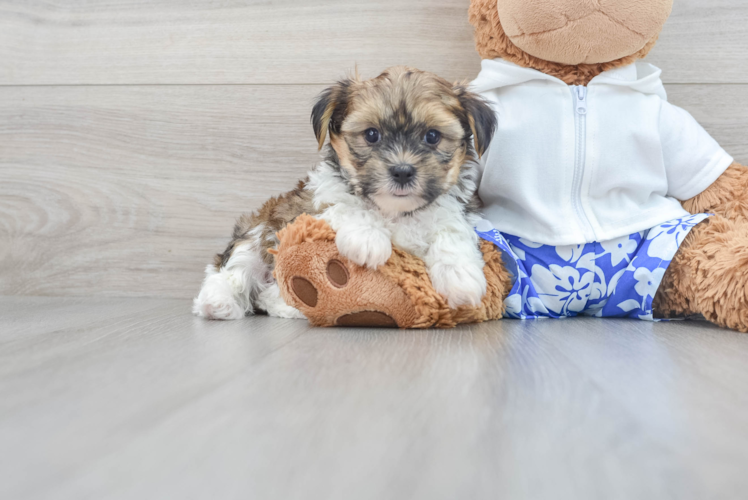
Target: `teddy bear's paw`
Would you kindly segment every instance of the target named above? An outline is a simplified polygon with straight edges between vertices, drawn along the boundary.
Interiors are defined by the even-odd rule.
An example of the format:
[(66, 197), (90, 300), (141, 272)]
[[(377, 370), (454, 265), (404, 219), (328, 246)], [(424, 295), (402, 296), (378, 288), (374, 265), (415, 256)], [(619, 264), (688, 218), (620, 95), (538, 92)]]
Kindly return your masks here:
[[(352, 271), (343, 261), (337, 258), (332, 258), (327, 261), (322, 272), (311, 273), (307, 276), (293, 276), (290, 281), (290, 290), (306, 311), (309, 319), (316, 323), (348, 327), (385, 327), (398, 328), (398, 323), (392, 316), (377, 309), (381, 306), (375, 302), (365, 304), (367, 290), (361, 287), (362, 276), (368, 276), (369, 271), (359, 268)], [(381, 287), (375, 287), (372, 292), (381, 292)], [(363, 307), (367, 310), (355, 310)], [(351, 299), (358, 303), (350, 303)], [(324, 319), (320, 320), (320, 314)]]
[(450, 307), (454, 309), (463, 306), (478, 306), (486, 292), (487, 284), (482, 267), (475, 265), (457, 265), (440, 262), (430, 266), (429, 273), (434, 289), (446, 299)]
[(383, 230), (369, 227), (353, 226), (341, 228), (337, 233), (335, 241), (340, 254), (358, 265), (370, 268), (375, 269), (385, 264), (392, 254), (392, 244), (389, 234)]
[[(389, 273), (360, 266), (341, 255), (335, 242), (331, 240), (305, 241), (285, 248), (275, 256), (276, 260), (275, 275), (281, 296), (286, 304), (301, 311), (313, 326), (321, 326), (409, 328), (414, 326), (425, 327), (431, 318), (425, 318), (396, 280), (388, 278)], [(425, 287), (429, 279), (423, 277)]]
[(303, 313), (296, 308), (287, 304), (280, 295), (279, 285), (275, 283), (264, 290), (259, 294), (255, 302), (256, 308), (264, 311), (270, 316), (289, 319), (306, 319)]
[(336, 321), (336, 326), (347, 327), (360, 327), (393, 328), (398, 328), (397, 322), (391, 317), (385, 313), (378, 311), (361, 311), (359, 312), (352, 313), (339, 317)]

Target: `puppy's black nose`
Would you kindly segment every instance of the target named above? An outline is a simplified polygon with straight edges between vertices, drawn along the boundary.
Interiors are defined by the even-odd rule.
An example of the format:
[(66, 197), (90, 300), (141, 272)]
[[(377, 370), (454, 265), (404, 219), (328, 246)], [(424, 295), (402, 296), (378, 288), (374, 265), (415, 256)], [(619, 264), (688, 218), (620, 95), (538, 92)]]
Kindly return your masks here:
[(405, 186), (412, 182), (416, 174), (416, 168), (412, 165), (404, 164), (394, 166), (389, 169), (391, 176), (396, 183), (401, 186)]

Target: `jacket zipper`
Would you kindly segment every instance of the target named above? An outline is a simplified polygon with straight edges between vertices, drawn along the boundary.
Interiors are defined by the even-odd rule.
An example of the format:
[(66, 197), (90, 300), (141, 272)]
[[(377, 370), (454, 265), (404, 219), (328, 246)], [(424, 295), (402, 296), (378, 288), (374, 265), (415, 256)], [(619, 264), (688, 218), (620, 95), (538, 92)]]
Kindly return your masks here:
[(571, 86), (571, 90), (574, 97), (575, 111), (576, 143), (575, 168), (573, 179), (573, 183), (572, 202), (586, 240), (591, 241), (595, 241), (595, 232), (583, 208), (581, 199), (582, 193), (582, 182), (586, 164), (587, 136), (588, 88), (584, 86)]

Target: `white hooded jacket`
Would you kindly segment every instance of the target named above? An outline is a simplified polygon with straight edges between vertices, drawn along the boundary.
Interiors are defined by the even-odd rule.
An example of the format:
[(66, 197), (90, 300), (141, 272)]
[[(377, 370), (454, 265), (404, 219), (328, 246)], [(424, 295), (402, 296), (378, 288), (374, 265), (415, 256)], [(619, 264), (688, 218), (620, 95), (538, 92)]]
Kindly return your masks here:
[(646, 63), (639, 63), (605, 72), (594, 78), (587, 87), (569, 86), (558, 78), (497, 59), (483, 61), (481, 71), (471, 88), (488, 100), (497, 113), (498, 126), (488, 152), (483, 156), (479, 192), (485, 216), (499, 231), (548, 245), (567, 245), (606, 241), (648, 229), (667, 221), (688, 215), (677, 200), (686, 200), (706, 190), (734, 161), (685, 110), (669, 104), (658, 68)]

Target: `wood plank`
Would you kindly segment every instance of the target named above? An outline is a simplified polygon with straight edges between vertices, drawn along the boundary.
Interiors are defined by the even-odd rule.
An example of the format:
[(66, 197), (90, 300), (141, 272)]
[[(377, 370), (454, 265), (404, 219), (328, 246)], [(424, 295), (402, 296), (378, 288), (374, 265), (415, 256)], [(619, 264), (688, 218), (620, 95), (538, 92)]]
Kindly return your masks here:
[[(740, 490), (733, 479), (741, 474), (748, 456), (739, 450), (748, 449), (748, 434), (723, 433), (724, 428), (739, 428), (748, 424), (748, 412), (736, 410), (737, 406), (748, 409), (748, 395), (740, 390), (748, 385), (748, 374), (743, 367), (748, 351), (748, 343), (744, 334), (718, 328), (703, 322), (677, 322), (665, 325), (609, 320), (577, 329), (573, 336), (546, 335), (545, 339), (582, 371), (604, 392), (615, 395), (615, 400), (640, 422), (645, 422), (656, 442), (665, 443), (674, 451), (680, 464), (703, 460), (702, 451), (708, 448), (708, 469), (701, 472), (709, 476), (711, 485), (702, 491), (702, 496), (709, 496), (717, 484), (736, 492)], [(530, 326), (532, 334), (542, 335), (548, 331)], [(716, 417), (721, 425), (713, 425)]]
[(748, 164), (748, 136), (746, 132), (748, 128), (748, 86), (744, 85), (666, 85), (668, 101), (689, 111), (700, 124), (719, 142), (722, 147), (738, 161), (744, 164)]
[(255, 209), (270, 196), (290, 189), (318, 160), (317, 150), (309, 119), (311, 101), (322, 87), (292, 86), (282, 87), (121, 87), (7, 88), (0, 97), (0, 212), (0, 290), (7, 294), (44, 295), (94, 295), (100, 292), (118, 295), (187, 297), (197, 292), (204, 266), (227, 244), (234, 221), (241, 212)]
[[(4, 479), (0, 484), (2, 498), (246, 498), (559, 498), (739, 498), (748, 485), (744, 470), (748, 463), (748, 377), (744, 371), (748, 337), (700, 323), (658, 323), (590, 319), (528, 322), (507, 320), (443, 331), (413, 331), (309, 328), (305, 322), (259, 317), (233, 322), (209, 322), (188, 316), (189, 301), (153, 300), (155, 308), (143, 311), (143, 300), (27, 298), (0, 298), (0, 310), (50, 308), (55, 314), (17, 314), (13, 324), (25, 327), (29, 337), (0, 345), (0, 367), (12, 362), (14, 369), (0, 373), (0, 448), (13, 451), (0, 458)], [(112, 321), (89, 321), (95, 310), (107, 311)], [(56, 314), (79, 320), (57, 328)]]
[[(43, 297), (4, 296), (0, 300), (0, 345), (2, 349), (0, 357), (20, 341), (24, 344), (34, 342), (49, 343), (48, 334), (69, 329), (81, 323), (80, 308), (85, 299), (70, 297), (59, 298)], [(149, 298), (129, 299), (126, 307), (114, 300), (104, 303), (96, 302), (96, 307), (88, 311), (87, 322), (94, 323), (110, 321), (114, 318), (118, 320), (124, 317), (146, 314), (151, 310), (163, 306), (163, 302), (155, 303)], [(7, 359), (7, 364), (0, 365), (0, 375), (7, 369), (11, 369), (15, 360)], [(33, 329), (29, 324), (29, 317), (34, 319)], [(31, 339), (38, 334), (43, 340)]]
[[(0, 447), (23, 455), (20, 462), (7, 453), (0, 457), (4, 480), (0, 486), (0, 498), (21, 498), (40, 490), (39, 486), (62, 483), (92, 457), (103, 456), (122, 446), (134, 436), (185, 405), (189, 405), (259, 364), (274, 351), (291, 342), (310, 328), (306, 322), (258, 317), (249, 322), (209, 322), (191, 316), (189, 301), (158, 299), (57, 299), (38, 297), (0, 297), (0, 310), (21, 309), (12, 322), (15, 327), (24, 330), (26, 336), (9, 335), (0, 330)], [(8, 482), (9, 477), (23, 474), (27, 479)], [(3, 314), (0, 318), (0, 328), (7, 322)]]
[(396, 0), (369, 2), (359, 0), (267, 1), (262, 0), (213, 2), (164, 0), (160, 1), (138, 0), (125, 3), (111, 0), (78, 2), (73, 6), (3, 0), (0, 7), (0, 83), (4, 84), (223, 83), (327, 83), (339, 78), (358, 64), (363, 73), (373, 76), (390, 65), (408, 64), (439, 73), (450, 79), (472, 78), (479, 67), (479, 57), (473, 47), (472, 30), (467, 19), (468, 2), (464, 0), (421, 0), (404, 2)]
[(748, 3), (743, 0), (675, 0), (672, 14), (665, 27), (656, 46), (648, 57), (648, 61), (663, 69), (663, 80), (667, 83), (748, 83), (748, 25), (745, 21), (748, 17)]
[[(313, 98), (323, 86), (108, 86), (104, 87), (7, 87), (0, 95), (0, 231), (0, 293), (26, 295), (91, 295), (189, 297), (196, 293), (205, 264), (227, 243), (234, 220), (241, 212), (256, 209), (268, 196), (290, 189), (318, 159), (308, 116)], [(736, 159), (748, 162), (748, 145), (744, 139), (748, 123), (748, 86), (669, 86), (671, 101), (690, 110)]]
[[(191, 83), (235, 84), (324, 83), (335, 80), (358, 64), (363, 74), (374, 75), (386, 67), (397, 64), (407, 64), (438, 73), (450, 79), (474, 78), (479, 69), (479, 58), (473, 47), (472, 28), (467, 21), (468, 0), (389, 0), (370, 2), (362, 0), (266, 1), (259, 0), (210, 2), (165, 0), (101, 1), (88, 0), (70, 5), (2, 0), (0, 9), (0, 85)], [(678, 0), (650, 61), (663, 67), (666, 81), (686, 83), (748, 83), (748, 24), (748, 4), (741, 0)]]

